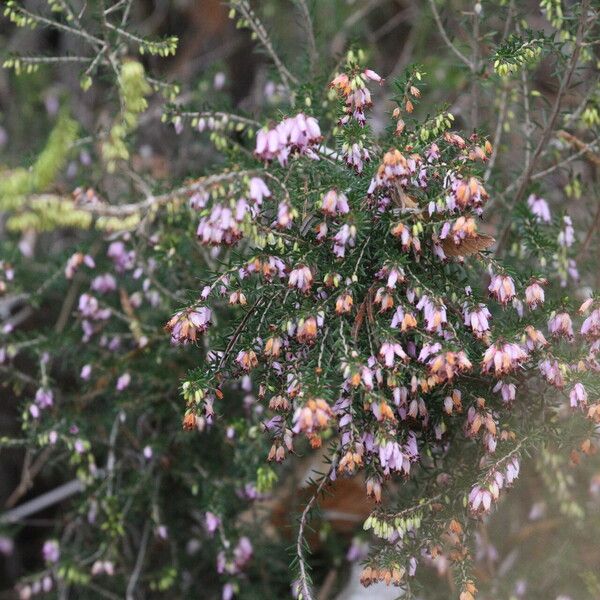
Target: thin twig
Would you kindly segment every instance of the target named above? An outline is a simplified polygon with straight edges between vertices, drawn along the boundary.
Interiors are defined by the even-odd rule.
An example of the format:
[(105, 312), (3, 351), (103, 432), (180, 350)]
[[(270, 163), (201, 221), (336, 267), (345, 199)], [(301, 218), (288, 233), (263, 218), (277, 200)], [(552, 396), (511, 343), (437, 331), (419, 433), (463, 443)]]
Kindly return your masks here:
[[(590, 0), (582, 0), (580, 17), (574, 47), (555, 100), (549, 119), (527, 166), (519, 179), (519, 184), (516, 192), (509, 206), (510, 210), (520, 201), (531, 179), (537, 160), (548, 143), (553, 132), (553, 129), (561, 109), (563, 98), (568, 89), (577, 65), (586, 31), (586, 21)], [(511, 223), (510, 218), (499, 239), (495, 254), (500, 255), (504, 249), (508, 240)]]
[(300, 575), (299, 582), (303, 597), (303, 600), (314, 600), (312, 594), (309, 583), (307, 568), (305, 560), (303, 547), (304, 543), (304, 532), (307, 525), (307, 520), (311, 510), (315, 502), (321, 493), (324, 487), (330, 479), (331, 473), (336, 469), (336, 456), (334, 453), (328, 473), (323, 476), (315, 492), (306, 505), (300, 518), (298, 535), (296, 542), (296, 553), (298, 560)]
[(332, 41), (330, 45), (331, 49), (335, 52), (338, 52), (345, 47), (348, 30), (361, 21), (372, 11), (380, 5), (382, 4), (387, 0), (370, 0), (369, 2), (365, 2), (342, 23)]
[(45, 64), (68, 63), (86, 63), (92, 61), (94, 57), (74, 56), (64, 55), (66, 56), (32, 56), (34, 57), (18, 56), (18, 62), (26, 64)]
[(134, 600), (134, 592), (138, 582), (142, 570), (148, 543), (150, 532), (150, 520), (147, 520), (144, 526), (138, 554), (135, 565), (128, 582), (126, 590), (126, 600)]
[(590, 244), (597, 230), (600, 229), (600, 203), (596, 212), (595, 217), (590, 228), (589, 229), (577, 255), (577, 260), (579, 260), (586, 255)]
[(123, 411), (119, 411), (113, 422), (109, 439), (109, 448), (106, 465), (107, 483), (107, 495), (111, 497), (113, 492), (114, 474), (116, 459), (116, 454), (115, 450), (117, 435), (118, 435), (119, 425), (122, 421), (124, 415)]
[(445, 43), (458, 58), (473, 71), (475, 70), (475, 66), (470, 59), (465, 56), (453, 43), (450, 39), (444, 27), (442, 22), (434, 0), (428, 0), (432, 12), (439, 31)]
[(318, 52), (316, 44), (313, 21), (307, 4), (307, 0), (296, 0), (298, 6), (301, 12), (304, 21), (308, 47), (308, 51), (310, 62), (310, 69), (313, 73), (318, 60)]
[(507, 112), (509, 91), (508, 86), (505, 86), (501, 95), (498, 120), (496, 126), (492, 147), (492, 153), (488, 162), (484, 176), (484, 182), (488, 181), (490, 177), (498, 155), (498, 149), (506, 120)]
[(0, 515), (0, 523), (15, 523), (20, 522), (29, 516), (61, 502), (74, 495), (81, 492), (85, 489), (85, 485), (78, 479), (74, 479), (54, 489), (8, 511)]
[(262, 301), (262, 298), (259, 298), (250, 308), (236, 329), (229, 342), (225, 351), (222, 356), (218, 366), (218, 371), (220, 371), (226, 360), (229, 354), (235, 345), (244, 328), (245, 325), (254, 311)]
[(46, 463), (52, 452), (52, 446), (47, 446), (38, 456), (32, 464), (31, 459), (31, 454), (28, 449), (24, 460), (20, 483), (11, 494), (5, 503), (5, 508), (12, 508), (22, 496), (26, 494), (33, 484), (34, 479), (42, 469)]
[(531, 180), (534, 181), (544, 177), (549, 174), (563, 167), (586, 154), (595, 157), (591, 159), (596, 165), (600, 162), (598, 158), (590, 152), (598, 145), (599, 140), (595, 140), (595, 141), (585, 145), (576, 153), (570, 156), (556, 164), (536, 173), (531, 176)]
[(296, 77), (292, 75), (274, 49), (272, 43), (264, 26), (250, 6), (247, 0), (237, 0), (233, 4), (247, 22), (248, 26), (252, 29), (263, 46), (271, 58), (280, 75), (283, 84), (289, 93), (291, 90), (291, 84), (297, 85), (298, 81)]
[(471, 90), (471, 126), (474, 131), (477, 127), (479, 118), (479, 88), (478, 75), (480, 58), (479, 60), (480, 17), (478, 11), (474, 10), (473, 15), (472, 55), (471, 62), (472, 79)]
[(527, 83), (527, 76), (526, 71), (524, 68), (521, 73), (521, 78), (523, 101), (523, 106), (525, 121), (525, 130), (526, 134), (525, 139), (526, 148), (525, 151), (525, 164), (527, 170), (531, 161), (532, 145), (531, 140), (531, 136), (533, 132), (533, 127), (531, 117), (529, 95), (529, 91)]
[(590, 150), (590, 146), (594, 146), (600, 139), (598, 136), (593, 142), (587, 143), (581, 140), (576, 136), (568, 132), (563, 130), (559, 130), (557, 135), (572, 145), (583, 151), (588, 153), (588, 159), (593, 163), (598, 166), (600, 166), (600, 158)]
[[(488, 162), (484, 176), (484, 182), (488, 181), (493, 170), (498, 154), (499, 147), (508, 111), (507, 112), (508, 104), (509, 86), (505, 83), (500, 100), (500, 108), (492, 146), (492, 153)], [(511, 0), (509, 6), (502, 37), (502, 44), (508, 37), (514, 13), (514, 0)]]
[(31, 12), (19, 5), (18, 11), (27, 16), (33, 20), (48, 26), (82, 38), (89, 42), (96, 48), (96, 45), (105, 46), (105, 42), (99, 38), (92, 35), (83, 29), (78, 29), (57, 21), (52, 20)]

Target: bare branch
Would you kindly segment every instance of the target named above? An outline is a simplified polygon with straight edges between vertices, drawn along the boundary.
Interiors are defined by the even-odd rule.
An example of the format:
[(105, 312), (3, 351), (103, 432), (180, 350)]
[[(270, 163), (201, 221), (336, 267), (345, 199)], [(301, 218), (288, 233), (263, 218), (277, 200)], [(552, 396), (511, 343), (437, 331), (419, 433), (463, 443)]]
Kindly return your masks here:
[[(509, 206), (511, 208), (520, 201), (531, 179), (537, 161), (550, 139), (562, 105), (562, 101), (569, 87), (578, 62), (586, 30), (586, 21), (589, 8), (590, 0), (583, 0), (581, 4), (581, 11), (574, 47), (561, 82), (550, 116), (530, 160), (518, 181), (518, 188)], [(507, 243), (511, 224), (509, 220), (503, 231), (496, 250), (496, 254), (500, 254)]]
[(309, 9), (307, 4), (307, 0), (295, 0), (302, 14), (303, 20), (304, 20), (308, 46), (308, 52), (310, 60), (310, 65), (311, 71), (313, 71), (318, 61), (318, 51), (317, 49), (313, 23)]
[(149, 540), (150, 530), (150, 520), (147, 520), (144, 526), (136, 563), (128, 582), (126, 592), (126, 600), (134, 600), (134, 592), (141, 574)]
[(272, 43), (264, 26), (256, 14), (252, 9), (246, 0), (237, 0), (234, 4), (235, 7), (241, 14), (247, 22), (249, 27), (254, 31), (258, 39), (272, 59), (279, 73), (285, 87), (290, 91), (291, 84), (297, 85), (298, 81), (297, 78), (291, 74), (278, 55), (273, 47)]
[(314, 600), (312, 594), (309, 583), (307, 566), (305, 560), (303, 545), (304, 545), (304, 532), (307, 525), (308, 518), (314, 504), (325, 486), (330, 479), (331, 473), (336, 469), (336, 454), (333, 454), (332, 461), (328, 473), (323, 476), (315, 492), (306, 505), (300, 518), (298, 535), (296, 542), (296, 553), (298, 560), (300, 575), (299, 581), (300, 587), (304, 600)]
[(444, 27), (442, 22), (434, 0), (428, 0), (432, 12), (439, 31), (445, 43), (458, 58), (474, 72), (476, 65), (457, 48), (450, 39)]
[(506, 121), (507, 113), (509, 88), (506, 86), (503, 91), (500, 100), (499, 114), (492, 145), (492, 153), (488, 162), (484, 176), (484, 182), (488, 181), (490, 177), (496, 161), (498, 153), (498, 148), (501, 140), (503, 129)]

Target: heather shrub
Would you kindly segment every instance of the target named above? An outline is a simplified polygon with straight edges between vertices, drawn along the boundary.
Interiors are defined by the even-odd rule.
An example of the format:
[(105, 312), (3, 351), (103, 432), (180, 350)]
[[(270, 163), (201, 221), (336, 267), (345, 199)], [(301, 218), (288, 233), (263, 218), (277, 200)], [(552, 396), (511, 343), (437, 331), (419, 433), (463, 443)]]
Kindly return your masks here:
[[(7, 500), (2, 539), (9, 546), (26, 516), (60, 502), (60, 517), (42, 549), (45, 567), (24, 575), (16, 587), (22, 599), (45, 592), (62, 597), (206, 597), (240, 598), (321, 597), (324, 560), (339, 569), (346, 548), (318, 515), (319, 505), (348, 479), (361, 486), (361, 520), (347, 556), (362, 561), (360, 583), (396, 586), (401, 597), (526, 597), (516, 565), (487, 574), (480, 564), (495, 561), (482, 539), (508, 491), (519, 487), (522, 464), (534, 464), (560, 517), (582, 531), (597, 513), (597, 492), (575, 484), (567, 463), (593, 463), (600, 412), (597, 357), (600, 346), (600, 310), (592, 264), (598, 218), (555, 201), (550, 177), (583, 157), (597, 162), (597, 85), (582, 80), (593, 69), (597, 8), (585, 1), (564, 11), (561, 3), (541, 2), (552, 33), (526, 28), (514, 3), (475, 3), (469, 16), (477, 31), (471, 55), (450, 39), (435, 1), (428, 4), (442, 43), (470, 76), (472, 106), (459, 127), (450, 101), (436, 94), (434, 73), (417, 63), (387, 81), (374, 65), (366, 43), (351, 44), (337, 61), (321, 61), (312, 23), (317, 7), (296, 3), (306, 28), (306, 61), (294, 69), (284, 61), (263, 21), (245, 0), (235, 0), (229, 16), (239, 28), (247, 28), (273, 64), (274, 93), (253, 115), (231, 108), (217, 90), (213, 106), (186, 104), (178, 86), (150, 76), (146, 57), (175, 55), (178, 39), (150, 40), (128, 28), (129, 2), (76, 10), (68, 3), (48, 1), (49, 12), (34, 13), (19, 2), (6, 2), (5, 15), (18, 27), (50, 26), (80, 40), (83, 57), (63, 56), (55, 60), (77, 63), (82, 94), (102, 84), (111, 90), (109, 120), (86, 138), (65, 106), (30, 168), (13, 167), (0, 182), (0, 208), (6, 213), (1, 288), (6, 300), (0, 355), (1, 369), (19, 404), (21, 435), (1, 438), (3, 447), (25, 446), (22, 484)], [(212, 143), (220, 157), (201, 173), (194, 168), (178, 179), (145, 168), (136, 143), (152, 101), (164, 130)], [(552, 61), (559, 83), (537, 129), (533, 121), (529, 75), (544, 60)], [(21, 501), (39, 471), (57, 472), (66, 484), (50, 491), (40, 508)], [(298, 464), (315, 455), (308, 493), (285, 490)], [(594, 212), (593, 185), (568, 172), (564, 197), (585, 199)], [(18, 74), (41, 68), (48, 58), (14, 55), (4, 62)], [(581, 581), (569, 592), (582, 598), (600, 585), (592, 570), (581, 568)], [(525, 126), (518, 160), (503, 139), (520, 119)], [(70, 189), (64, 167), (82, 147), (84, 169)], [(492, 124), (479, 122), (485, 93), (500, 101)], [(505, 31), (483, 33), (485, 10), (504, 20)], [(449, 576), (450, 586), (441, 592), (432, 567)], [(565, 110), (567, 94), (579, 94), (574, 109)], [(525, 519), (507, 516), (518, 534)], [(546, 585), (527, 574), (536, 593)], [(35, 310), (45, 318), (28, 323)]]

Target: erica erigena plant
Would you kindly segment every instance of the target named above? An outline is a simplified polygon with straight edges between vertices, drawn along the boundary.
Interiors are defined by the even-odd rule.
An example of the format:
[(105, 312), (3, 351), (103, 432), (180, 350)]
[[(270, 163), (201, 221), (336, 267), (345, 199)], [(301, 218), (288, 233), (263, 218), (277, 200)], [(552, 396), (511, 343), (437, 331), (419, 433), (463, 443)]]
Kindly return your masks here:
[[(329, 99), (339, 98), (338, 115), (312, 116), (309, 98), (303, 111), (295, 110), (257, 131), (254, 157), (214, 178), (214, 185), (200, 186), (189, 199), (198, 216), (197, 239), (222, 259), (223, 268), (206, 281), (197, 302), (178, 311), (166, 325), (174, 344), (206, 344), (206, 360), (182, 385), (185, 402), (184, 429), (204, 429), (222, 416), (218, 403), (236, 381), (250, 376), (260, 401), (259, 418), (272, 446), (264, 460), (280, 463), (308, 442), (314, 449), (329, 441), (331, 466), (321, 479), (319, 490), (338, 477), (361, 476), (367, 494), (376, 504), (364, 527), (382, 541), (374, 545), (363, 572), (363, 582), (401, 583), (415, 572), (418, 561), (433, 559), (443, 546), (460, 566), (463, 598), (475, 595), (474, 585), (466, 575), (468, 521), (458, 522), (465, 510), (474, 518), (488, 513), (499, 496), (518, 477), (520, 456), (544, 437), (552, 419), (542, 419), (546, 383), (569, 395), (571, 406), (598, 419), (580, 379), (595, 368), (600, 334), (600, 307), (591, 299), (581, 307), (583, 323), (574, 324), (570, 304), (545, 309), (545, 289), (554, 275), (500, 262), (490, 250), (496, 240), (483, 232), (481, 216), (490, 198), (482, 182), (482, 167), (494, 149), (476, 134), (466, 138), (452, 131), (453, 116), (445, 112), (421, 122), (411, 123), (411, 114), (420, 95), (421, 72), (415, 68), (397, 83), (389, 131), (377, 138), (366, 124), (365, 114), (372, 102), (370, 88), (382, 82), (378, 74), (361, 66), (358, 55), (350, 51), (345, 69), (331, 81)], [(312, 597), (301, 537), (308, 511), (303, 514), (298, 542), (299, 588), (305, 598)], [(534, 216), (545, 217), (539, 199), (532, 195), (529, 204)], [(560, 396), (553, 395), (553, 406), (560, 405)]]

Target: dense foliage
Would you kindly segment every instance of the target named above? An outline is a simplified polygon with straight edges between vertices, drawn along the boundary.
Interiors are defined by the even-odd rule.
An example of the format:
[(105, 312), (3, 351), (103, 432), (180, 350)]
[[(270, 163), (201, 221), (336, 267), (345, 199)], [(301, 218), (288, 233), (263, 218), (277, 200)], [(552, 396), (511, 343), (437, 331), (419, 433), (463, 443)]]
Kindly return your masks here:
[[(489, 577), (481, 572), (494, 547), (481, 539), (501, 497), (518, 483), (523, 462), (536, 463), (550, 503), (581, 531), (597, 516), (598, 500), (587, 499), (587, 485), (575, 486), (566, 463), (594, 453), (600, 413), (600, 303), (591, 262), (599, 218), (591, 183), (569, 173), (564, 195), (590, 200), (577, 214), (552, 201), (550, 176), (582, 158), (598, 161), (597, 80), (583, 86), (584, 74), (594, 72), (598, 7), (586, 0), (563, 11), (562, 2), (541, 2), (552, 32), (528, 29), (515, 2), (475, 3), (469, 16), (476, 28), (471, 55), (450, 39), (434, 0), (428, 4), (443, 44), (470, 74), (472, 103), (459, 131), (453, 108), (435, 94), (434, 75), (418, 64), (386, 81), (371, 66), (372, 57), (358, 44), (337, 62), (321, 60), (311, 21), (318, 8), (297, 1), (306, 28), (306, 64), (290, 70), (276, 49), (270, 33), (246, 0), (231, 1), (230, 19), (250, 31), (275, 66), (269, 99), (252, 116), (230, 109), (217, 88), (212, 108), (186, 104), (178, 86), (150, 77), (146, 57), (176, 55), (177, 39), (150, 40), (129, 28), (131, 1), (75, 7), (69, 2), (49, 0), (39, 13), (10, 0), (4, 13), (17, 28), (47, 26), (79, 40), (82, 56), (9, 56), (3, 65), (22, 77), (51, 63), (76, 63), (82, 94), (102, 89), (110, 118), (86, 133), (64, 105), (44, 146), (29, 167), (14, 166), (0, 180), (0, 209), (3, 213), (1, 372), (19, 404), (22, 435), (0, 439), (4, 447), (25, 446), (22, 483), (8, 499), (1, 539), (7, 554), (23, 522), (33, 512), (61, 502), (62, 511), (53, 535), (43, 544), (44, 567), (26, 574), (16, 586), (22, 599), (44, 591), (63, 597), (199, 597), (279, 598), (289, 594), (310, 600), (323, 580), (322, 560), (339, 566), (342, 555), (326, 518), (313, 520), (328, 494), (344, 495), (344, 480), (359, 482), (362, 530), (353, 540), (347, 557), (362, 560), (361, 583), (398, 585), (405, 597), (448, 597), (430, 568), (452, 575), (451, 594), (459, 598), (550, 597), (525, 563)], [(202, 174), (192, 167), (183, 178), (154, 177), (135, 139), (156, 98), (157, 116), (184, 141), (191, 131), (212, 143), (221, 156)], [(536, 130), (528, 76), (544, 60), (551, 61), (559, 81)], [(65, 484), (44, 496), (44, 506), (19, 505), (37, 472), (55, 472)], [(552, 590), (583, 599), (600, 587), (592, 569), (582, 569), (580, 581), (564, 591), (562, 578)], [(512, 120), (523, 121), (522, 162), (510, 163), (512, 149), (502, 143)], [(301, 457), (316, 455), (305, 491), (290, 492)], [(483, 89), (499, 101), (493, 125), (480, 126)], [(486, 10), (504, 18), (504, 31), (482, 32)], [(75, 184), (64, 175), (77, 153), (80, 168)], [(574, 109), (565, 112), (566, 95), (578, 94)], [(523, 104), (523, 113), (515, 118), (513, 103)]]

